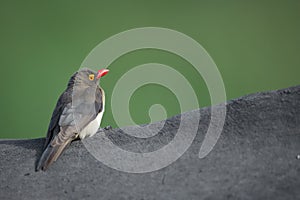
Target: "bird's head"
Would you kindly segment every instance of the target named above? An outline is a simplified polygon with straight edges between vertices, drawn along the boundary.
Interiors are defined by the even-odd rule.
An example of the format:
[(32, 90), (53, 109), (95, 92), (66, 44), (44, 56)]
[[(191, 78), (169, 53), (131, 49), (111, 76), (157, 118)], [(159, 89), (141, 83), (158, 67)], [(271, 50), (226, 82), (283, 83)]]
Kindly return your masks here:
[(83, 83), (89, 85), (98, 85), (101, 77), (102, 77), (108, 73), (110, 71), (107, 69), (101, 69), (96, 72), (90, 69), (86, 68), (82, 68), (73, 75), (70, 81), (73, 82), (75, 81), (79, 83)]

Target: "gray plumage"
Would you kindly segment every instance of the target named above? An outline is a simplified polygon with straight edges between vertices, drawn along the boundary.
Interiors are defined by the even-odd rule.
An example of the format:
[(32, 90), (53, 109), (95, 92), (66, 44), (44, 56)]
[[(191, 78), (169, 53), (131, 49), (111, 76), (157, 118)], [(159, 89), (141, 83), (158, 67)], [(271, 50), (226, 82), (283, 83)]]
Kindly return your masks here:
[(99, 86), (99, 79), (97, 73), (89, 69), (85, 68), (76, 72), (70, 79), (66, 89), (59, 98), (51, 118), (44, 147), (44, 151), (37, 165), (37, 170), (46, 170), (50, 164), (56, 161), (66, 147), (74, 140), (78, 138), (82, 139), (86, 136), (92, 135), (95, 133), (89, 133), (86, 135), (87, 130), (84, 130), (90, 123), (96, 120), (97, 116), (101, 115), (98, 120), (100, 126), (101, 119), (104, 111), (104, 91)]

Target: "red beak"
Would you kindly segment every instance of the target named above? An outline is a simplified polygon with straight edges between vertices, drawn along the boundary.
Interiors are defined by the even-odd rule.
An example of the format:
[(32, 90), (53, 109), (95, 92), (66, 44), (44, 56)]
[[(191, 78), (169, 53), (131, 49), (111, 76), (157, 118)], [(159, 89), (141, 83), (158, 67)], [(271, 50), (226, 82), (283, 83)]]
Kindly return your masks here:
[(98, 69), (97, 79), (98, 79), (103, 76), (107, 74), (109, 71), (108, 69), (100, 69), (99, 71)]

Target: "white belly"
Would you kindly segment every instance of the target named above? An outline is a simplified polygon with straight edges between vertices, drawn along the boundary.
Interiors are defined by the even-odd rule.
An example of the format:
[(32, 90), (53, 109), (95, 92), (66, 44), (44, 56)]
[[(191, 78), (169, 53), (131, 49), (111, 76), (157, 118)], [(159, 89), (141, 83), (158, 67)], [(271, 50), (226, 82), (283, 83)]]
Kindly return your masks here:
[(98, 130), (101, 123), (102, 117), (104, 112), (104, 108), (103, 111), (99, 113), (97, 117), (92, 121), (81, 131), (79, 135), (80, 139), (84, 139), (86, 137), (90, 137), (94, 135), (97, 131)]

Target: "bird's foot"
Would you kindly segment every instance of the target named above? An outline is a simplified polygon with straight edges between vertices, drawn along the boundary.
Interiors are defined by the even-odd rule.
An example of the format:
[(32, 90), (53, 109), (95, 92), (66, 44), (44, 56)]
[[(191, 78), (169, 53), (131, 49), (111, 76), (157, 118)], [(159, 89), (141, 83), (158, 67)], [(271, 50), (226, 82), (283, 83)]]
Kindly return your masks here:
[(104, 132), (105, 131), (113, 129), (112, 128), (110, 125), (103, 128), (98, 129), (101, 131), (99, 132)]
[(109, 125), (104, 128), (106, 130), (111, 130), (113, 128)]

